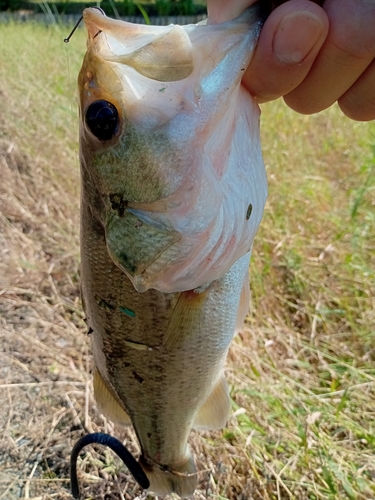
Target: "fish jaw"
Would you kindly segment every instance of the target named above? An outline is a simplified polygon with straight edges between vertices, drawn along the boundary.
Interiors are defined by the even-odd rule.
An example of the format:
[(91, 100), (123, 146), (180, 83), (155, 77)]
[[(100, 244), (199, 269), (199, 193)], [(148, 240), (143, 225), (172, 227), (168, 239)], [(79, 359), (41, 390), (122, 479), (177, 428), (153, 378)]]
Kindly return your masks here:
[[(92, 9), (85, 9), (84, 18), (88, 31), (88, 49), (79, 78), (81, 109), (81, 162), (100, 192), (101, 202), (98, 215), (105, 229), (108, 251), (115, 263), (125, 272), (139, 293), (152, 288), (168, 293), (193, 289), (223, 276), (237, 259), (249, 251), (262, 216), (267, 195), (267, 182), (260, 148), (259, 131), (259, 107), (240, 85), (241, 77), (251, 58), (262, 22), (251, 9), (235, 20), (220, 25), (155, 27), (134, 25), (109, 19)], [(89, 105), (101, 99), (110, 102), (118, 110), (118, 126), (113, 138), (100, 142), (90, 131), (84, 118)], [(251, 218), (245, 217), (251, 205)], [(161, 75), (156, 74), (161, 60)], [(113, 198), (121, 202), (113, 204)]]

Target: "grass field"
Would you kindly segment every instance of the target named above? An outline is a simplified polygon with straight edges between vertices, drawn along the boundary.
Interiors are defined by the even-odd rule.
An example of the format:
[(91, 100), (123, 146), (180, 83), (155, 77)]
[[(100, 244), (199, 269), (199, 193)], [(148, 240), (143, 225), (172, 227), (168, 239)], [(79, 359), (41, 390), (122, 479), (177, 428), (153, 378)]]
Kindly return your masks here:
[[(229, 500), (272, 499), (375, 499), (375, 122), (364, 124), (345, 119), (336, 107), (313, 117), (300, 116), (287, 109), (280, 101), (263, 106), (262, 133), (264, 155), (269, 177), (270, 193), (262, 225), (256, 240), (251, 270), (252, 290), (251, 312), (241, 334), (236, 337), (229, 355), (227, 370), (233, 401), (232, 415), (225, 430), (213, 433), (192, 432), (191, 443), (201, 475), (195, 499)], [(137, 454), (138, 446), (131, 429), (116, 429), (96, 412), (91, 389), (91, 358), (79, 296), (79, 172), (77, 149), (76, 77), (85, 48), (83, 31), (78, 32), (67, 47), (62, 41), (69, 31), (28, 25), (0, 25), (2, 48), (0, 52), (0, 338), (0, 499), (69, 499), (69, 453), (74, 442), (87, 431), (104, 430), (118, 435)], [(110, 451), (88, 449), (79, 462), (86, 499), (147, 499)]]

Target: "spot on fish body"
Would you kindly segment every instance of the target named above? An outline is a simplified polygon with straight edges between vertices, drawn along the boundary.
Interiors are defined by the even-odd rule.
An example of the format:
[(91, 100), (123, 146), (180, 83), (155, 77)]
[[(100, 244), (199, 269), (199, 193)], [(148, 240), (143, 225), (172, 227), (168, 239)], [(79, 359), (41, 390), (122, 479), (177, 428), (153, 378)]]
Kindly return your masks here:
[(133, 371), (132, 373), (134, 377), (138, 382), (142, 384), (144, 381), (144, 380), (141, 376), (136, 373), (138, 372)]
[(109, 195), (109, 197), (111, 205), (112, 210), (113, 210), (117, 212), (119, 217), (123, 217), (126, 209), (128, 205), (128, 201), (123, 199), (122, 195), (120, 194), (114, 193)]
[(98, 306), (111, 312), (115, 310), (115, 306), (114, 306), (110, 303), (100, 297), (99, 295), (95, 294), (95, 300), (98, 305)]
[(135, 272), (137, 268), (132, 261), (125, 252), (121, 252), (119, 255), (119, 259), (118, 259), (121, 266), (123, 266), (130, 274), (134, 275)]
[(251, 203), (250, 203), (247, 210), (246, 215), (246, 220), (249, 220), (252, 212), (253, 207)]
[[(132, 348), (136, 350), (143, 351), (150, 350), (150, 347), (145, 344), (140, 343), (136, 342), (128, 341), (124, 341), (125, 345)], [(152, 348), (151, 349), (152, 351)]]
[(134, 318), (136, 316), (135, 312), (125, 307), (120, 306), (119, 309), (121, 312), (132, 318)]

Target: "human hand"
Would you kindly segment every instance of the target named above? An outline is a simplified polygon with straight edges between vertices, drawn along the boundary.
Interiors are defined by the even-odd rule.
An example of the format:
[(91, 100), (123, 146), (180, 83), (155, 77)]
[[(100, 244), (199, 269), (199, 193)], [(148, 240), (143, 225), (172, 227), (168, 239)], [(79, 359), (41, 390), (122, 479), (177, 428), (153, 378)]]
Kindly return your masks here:
[[(289, 0), (272, 2), (279, 5), (273, 9), (262, 30), (258, 44), (251, 63), (243, 78), (243, 84), (260, 103), (283, 97), (287, 105), (298, 112), (306, 114), (315, 113), (327, 108), (337, 101), (344, 114), (353, 119), (363, 121), (375, 119), (375, 0)], [(208, 10), (212, 22), (222, 22), (235, 17), (256, 0), (208, 0)]]

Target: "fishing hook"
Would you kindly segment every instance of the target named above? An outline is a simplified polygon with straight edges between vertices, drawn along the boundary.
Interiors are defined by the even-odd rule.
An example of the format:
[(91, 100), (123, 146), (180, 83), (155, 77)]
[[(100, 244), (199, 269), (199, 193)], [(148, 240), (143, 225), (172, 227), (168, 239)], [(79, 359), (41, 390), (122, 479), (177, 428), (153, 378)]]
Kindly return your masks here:
[(71, 453), (70, 464), (70, 470), (71, 492), (74, 499), (79, 499), (80, 497), (79, 487), (77, 473), (77, 459), (79, 454), (84, 447), (90, 444), (101, 444), (110, 448), (119, 456), (130, 472), (135, 480), (144, 489), (149, 488), (150, 484), (149, 480), (146, 475), (141, 466), (123, 444), (117, 439), (105, 433), (98, 432), (85, 435), (76, 442)]
[[(73, 28), (71, 32), (68, 36), (69, 37), (64, 38), (64, 42), (67, 43), (69, 43), (70, 39), (80, 24), (83, 19), (83, 15), (81, 15), (81, 16), (76, 24)], [(99, 7), (90, 7), (97, 10), (99, 10), (105, 17), (105, 12)], [(101, 31), (100, 29), (93, 38), (95, 38), (99, 33), (100, 35)]]

